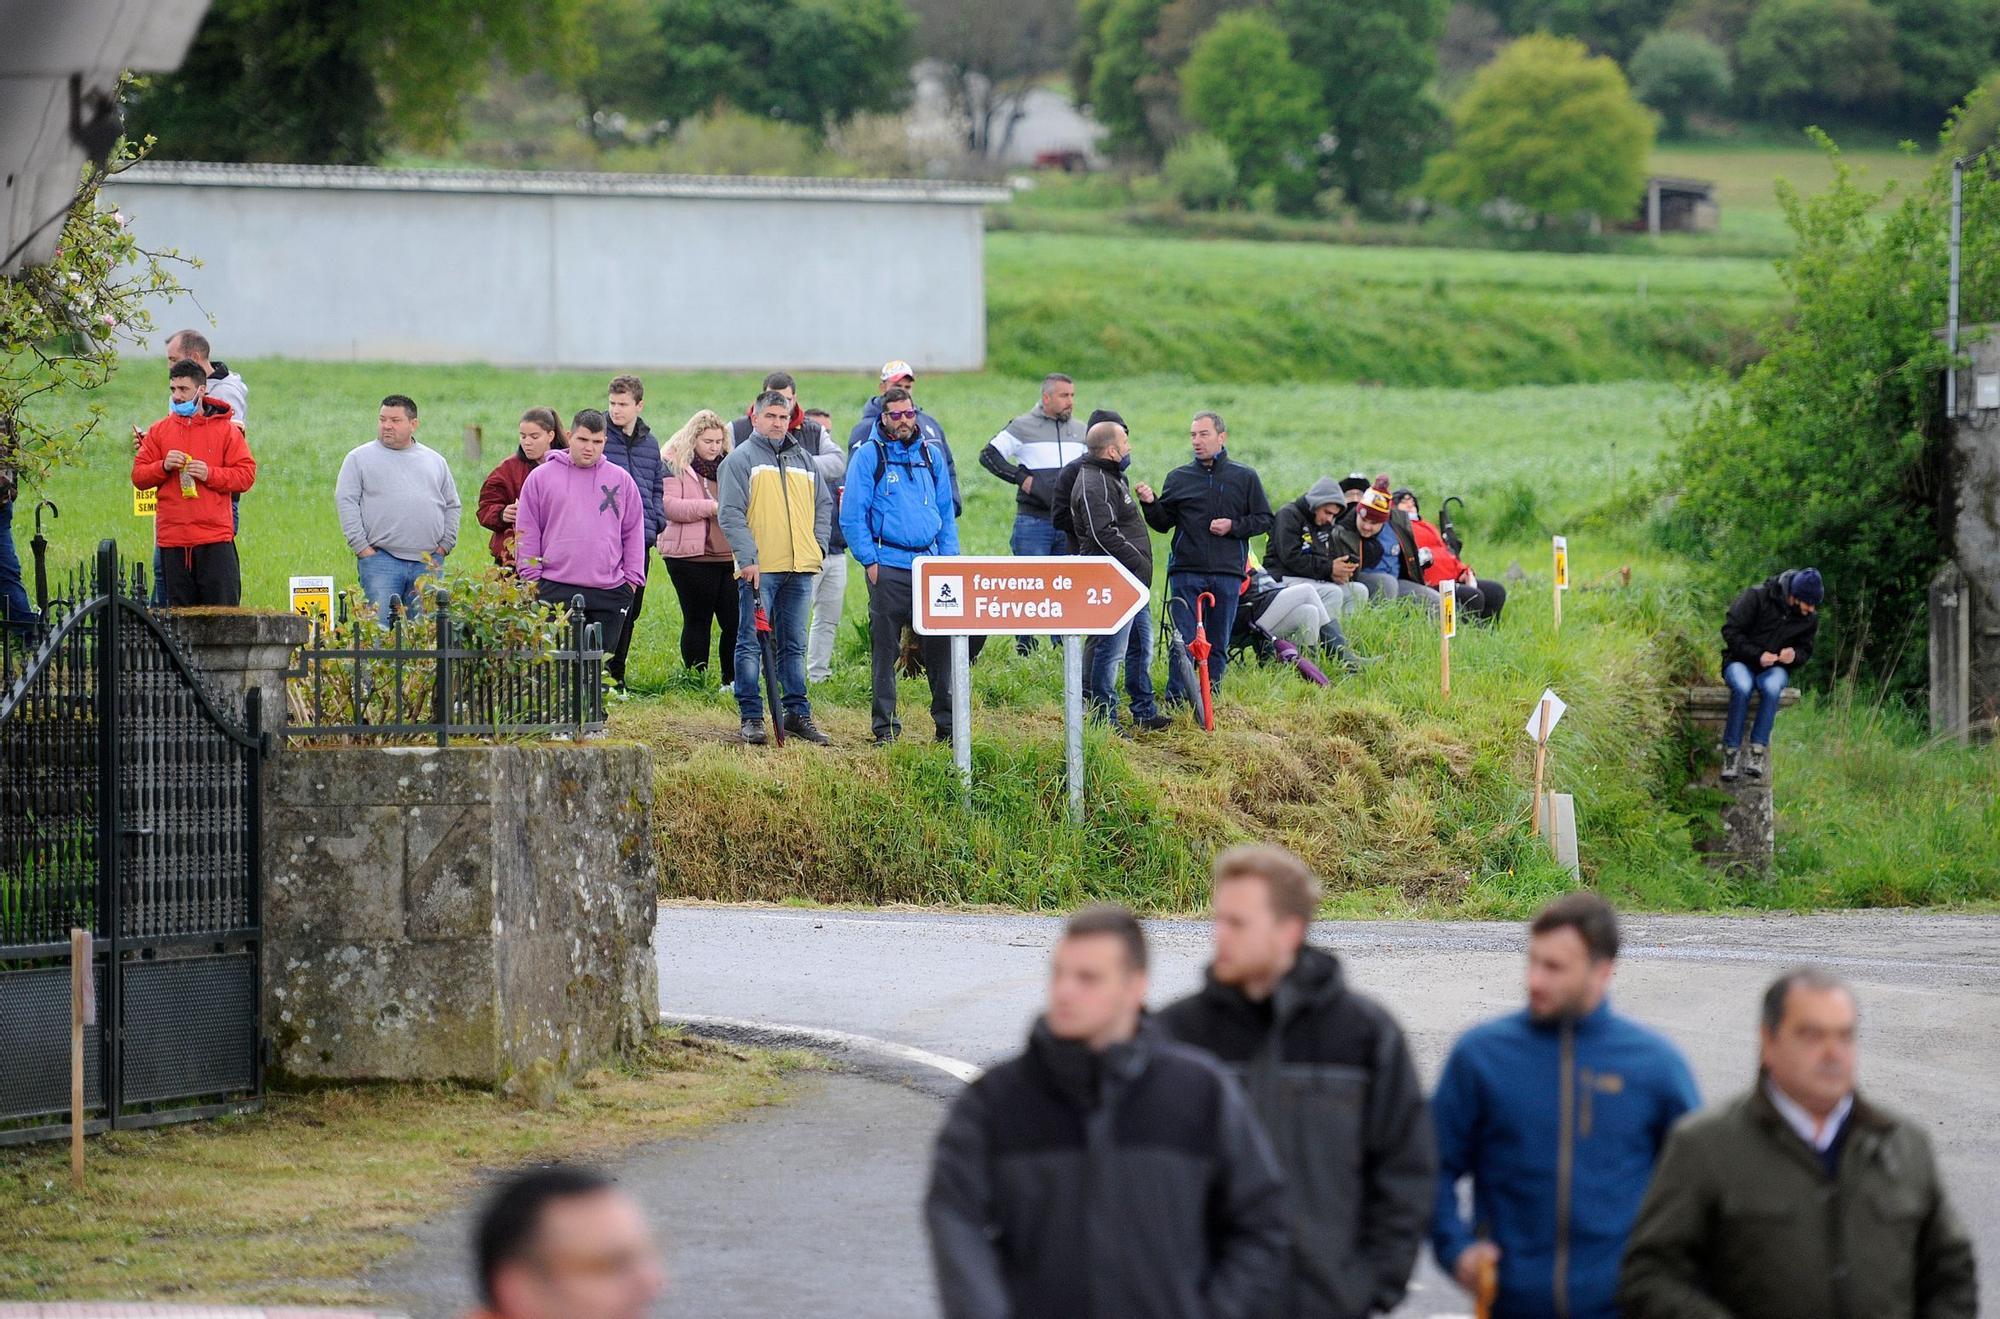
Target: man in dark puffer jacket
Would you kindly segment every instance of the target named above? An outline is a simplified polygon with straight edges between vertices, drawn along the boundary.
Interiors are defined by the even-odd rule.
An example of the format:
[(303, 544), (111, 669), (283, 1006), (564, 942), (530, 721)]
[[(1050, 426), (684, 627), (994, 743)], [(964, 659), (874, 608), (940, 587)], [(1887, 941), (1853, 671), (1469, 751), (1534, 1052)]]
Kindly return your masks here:
[(1164, 1032), (1217, 1055), (1240, 1076), (1275, 1148), (1287, 1182), (1293, 1241), (1291, 1265), (1280, 1313), (1296, 1319), (1357, 1319), (1391, 1310), (1402, 1300), (1430, 1218), (1436, 1163), (1428, 1109), (1402, 1031), (1385, 1009), (1346, 986), (1336, 957), (1303, 943), (1319, 902), (1319, 884), (1296, 856), (1278, 847), (1245, 845), (1219, 855), (1213, 869), (1215, 953), (1205, 989), (1164, 1009), (1157, 1020)]
[(925, 1209), (943, 1312), (950, 1319), (1246, 1319), (1269, 1314), (1284, 1274), (1287, 1238), (1282, 1188), (1270, 1149), (1240, 1089), (1211, 1057), (1174, 1042), (1141, 1021), (1147, 987), (1145, 935), (1124, 908), (1099, 906), (1073, 916), (1054, 952), (1046, 1015), (1035, 1025), (1027, 1051), (975, 1080), (956, 1102), (940, 1135)]

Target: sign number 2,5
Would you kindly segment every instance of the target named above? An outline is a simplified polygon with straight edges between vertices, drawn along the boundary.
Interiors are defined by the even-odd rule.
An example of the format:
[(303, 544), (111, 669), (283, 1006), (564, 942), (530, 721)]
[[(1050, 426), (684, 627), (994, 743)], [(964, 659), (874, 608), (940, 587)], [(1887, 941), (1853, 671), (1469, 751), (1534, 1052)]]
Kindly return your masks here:
[(1091, 606), (1104, 605), (1110, 605), (1113, 601), (1113, 591), (1108, 587), (1088, 587), (1086, 591), (1086, 604)]

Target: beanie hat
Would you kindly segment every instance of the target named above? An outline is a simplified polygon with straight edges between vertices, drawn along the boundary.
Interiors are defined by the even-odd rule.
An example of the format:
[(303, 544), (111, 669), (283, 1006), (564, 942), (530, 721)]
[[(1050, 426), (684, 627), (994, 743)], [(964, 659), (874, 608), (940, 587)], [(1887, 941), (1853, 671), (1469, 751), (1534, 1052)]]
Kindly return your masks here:
[(1341, 479), (1337, 484), (1343, 492), (1366, 490), (1371, 482), (1363, 473), (1355, 472)]
[(1095, 410), (1090, 414), (1085, 428), (1086, 432), (1101, 422), (1110, 421), (1128, 430), (1130, 429), (1122, 415), (1113, 410), (1100, 408)]
[(1371, 487), (1363, 491), (1356, 502), (1357, 516), (1372, 514), (1380, 519), (1387, 520), (1394, 511), (1387, 491), (1378, 487)]
[(1306, 501), (1309, 509), (1315, 510), (1328, 505), (1345, 505), (1345, 496), (1339, 485), (1331, 477), (1323, 477), (1313, 483), (1306, 495)]
[(1822, 602), (1824, 595), (1823, 578), (1815, 567), (1805, 567), (1792, 573), (1789, 588), (1789, 595), (1800, 603), (1817, 606)]

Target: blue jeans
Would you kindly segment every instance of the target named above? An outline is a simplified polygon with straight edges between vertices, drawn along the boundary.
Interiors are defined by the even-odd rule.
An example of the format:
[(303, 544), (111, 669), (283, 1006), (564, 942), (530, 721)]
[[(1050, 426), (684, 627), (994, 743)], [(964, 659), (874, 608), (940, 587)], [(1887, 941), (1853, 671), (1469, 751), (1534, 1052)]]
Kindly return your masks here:
[(762, 686), (763, 667), (755, 616), (760, 596), (771, 626), (784, 715), (809, 718), (811, 713), (807, 693), (806, 655), (812, 602), (817, 581), (817, 573), (762, 573), (757, 591), (737, 580), (739, 617), (736, 642), (734, 691), (742, 720), (764, 717)]
[[(1017, 556), (1065, 555), (1070, 553), (1069, 538), (1055, 527), (1054, 523), (1047, 519), (1017, 511), (1010, 538), (1010, 552)], [(1035, 647), (1039, 638), (1033, 635), (1017, 636), (1017, 650), (1023, 655)]]
[(1084, 658), (1084, 693), (1091, 715), (1115, 725), (1117, 704), (1116, 676), (1121, 664), (1124, 668), (1126, 691), (1133, 718), (1142, 721), (1158, 715), (1150, 668), (1153, 651), (1153, 625), (1149, 606), (1143, 606), (1120, 632), (1086, 639)]
[[(1168, 579), (1169, 598), (1168, 609), (1174, 625), (1184, 643), (1191, 642), (1196, 631), (1196, 599), (1204, 590), (1214, 596), (1213, 604), (1203, 604), (1202, 627), (1211, 647), (1207, 665), (1212, 693), (1220, 693), (1242, 580), (1240, 575), (1170, 573)], [(1196, 692), (1181, 690), (1182, 677), (1177, 670), (1171, 670), (1165, 698), (1169, 704), (1193, 704), (1199, 699)]]
[(0, 504), (0, 617), (7, 622), (29, 622), (38, 617), (23, 584), (22, 566), (15, 547), (11, 527), (15, 501), (10, 499)]
[(387, 624), (391, 619), (391, 597), (402, 600), (408, 617), (414, 619), (423, 615), (415, 600), (418, 584), (424, 577), (437, 575), (428, 561), (410, 561), (377, 549), (373, 555), (357, 558), (357, 572), (364, 599), (375, 608), (378, 619)]
[(1732, 749), (1740, 745), (1753, 688), (1761, 697), (1749, 740), (1755, 745), (1768, 746), (1780, 700), (1788, 681), (1788, 671), (1784, 665), (1774, 664), (1754, 675), (1749, 666), (1741, 662), (1731, 662), (1724, 666), (1723, 675), (1730, 692), (1730, 703), (1724, 735), (1724, 745)]

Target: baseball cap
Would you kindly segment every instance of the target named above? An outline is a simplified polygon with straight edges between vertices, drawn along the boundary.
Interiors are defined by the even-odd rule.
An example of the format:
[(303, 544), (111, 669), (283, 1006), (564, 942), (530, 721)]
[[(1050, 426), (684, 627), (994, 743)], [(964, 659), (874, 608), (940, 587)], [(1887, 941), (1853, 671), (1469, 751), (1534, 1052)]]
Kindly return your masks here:
[(900, 360), (891, 360), (883, 365), (880, 374), (880, 380), (885, 383), (904, 377), (914, 380), (916, 374), (907, 362)]

